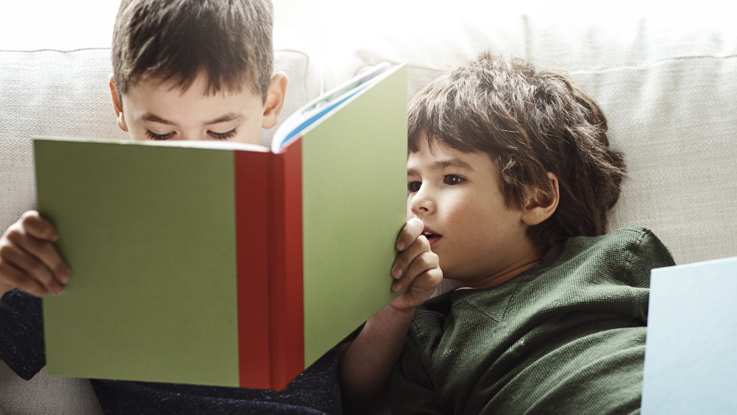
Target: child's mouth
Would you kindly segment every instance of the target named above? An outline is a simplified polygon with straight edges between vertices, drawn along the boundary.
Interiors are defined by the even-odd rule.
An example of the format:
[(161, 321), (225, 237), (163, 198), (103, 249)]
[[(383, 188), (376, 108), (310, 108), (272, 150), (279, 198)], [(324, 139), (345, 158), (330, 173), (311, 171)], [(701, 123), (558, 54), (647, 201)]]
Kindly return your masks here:
[(435, 233), (433, 230), (426, 227), (422, 234), (426, 237), (429, 242), (431, 246), (438, 242), (442, 235)]

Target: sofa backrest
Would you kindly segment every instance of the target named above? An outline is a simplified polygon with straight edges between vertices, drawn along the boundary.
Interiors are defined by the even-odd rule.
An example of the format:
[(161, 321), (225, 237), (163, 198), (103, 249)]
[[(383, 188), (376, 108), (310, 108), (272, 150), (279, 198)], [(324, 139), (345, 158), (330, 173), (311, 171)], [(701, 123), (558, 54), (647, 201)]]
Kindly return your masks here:
[[(462, 2), (450, 8), (413, 0), (398, 3), (378, 0), (374, 6), (362, 14), (363, 27), (355, 22), (334, 25), (329, 31), (342, 35), (320, 38), (328, 71), (324, 83), (327, 89), (367, 67), (383, 61), (394, 63), (408, 62), (410, 75), (409, 97), (413, 95), (427, 83), (452, 67), (473, 59), (483, 51), (515, 55), (532, 61), (540, 67), (556, 66), (569, 71), (575, 84), (581, 87), (601, 106), (609, 121), (611, 147), (624, 151), (629, 174), (620, 201), (612, 212), (611, 229), (630, 224), (648, 226), (669, 246), (678, 264), (737, 255), (737, 185), (734, 180), (737, 170), (737, 26), (713, 10), (707, 15), (669, 15), (663, 12), (638, 15), (631, 10), (625, 13), (571, 13), (567, 10), (555, 12), (556, 2), (550, 2), (549, 8), (520, 12), (517, 4), (506, 6), (493, 2), (485, 9), (479, 1), (464, 9)], [(384, 2), (394, 13), (382, 13)]]

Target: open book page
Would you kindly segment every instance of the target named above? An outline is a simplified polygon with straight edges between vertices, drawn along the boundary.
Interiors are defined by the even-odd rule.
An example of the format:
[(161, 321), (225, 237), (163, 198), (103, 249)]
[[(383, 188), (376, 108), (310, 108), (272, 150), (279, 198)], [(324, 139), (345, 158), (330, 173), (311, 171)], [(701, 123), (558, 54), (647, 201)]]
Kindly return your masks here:
[(291, 139), (328, 113), (347, 100), (378, 79), (379, 75), (383, 74), (388, 71), (392, 66), (387, 63), (382, 63), (372, 68), (365, 73), (359, 75), (338, 87), (307, 104), (288, 118), (275, 134), (272, 143), (272, 151), (278, 153), (283, 146)]

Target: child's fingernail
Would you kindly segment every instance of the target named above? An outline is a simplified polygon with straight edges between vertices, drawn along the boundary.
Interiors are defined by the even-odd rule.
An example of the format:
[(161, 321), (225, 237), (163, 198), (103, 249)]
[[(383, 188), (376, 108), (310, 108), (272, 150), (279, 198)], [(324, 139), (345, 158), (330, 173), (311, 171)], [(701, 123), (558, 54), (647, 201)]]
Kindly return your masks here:
[(405, 248), (405, 243), (403, 242), (399, 242), (396, 247), (397, 250), (399, 251), (403, 251)]
[(403, 270), (400, 268), (394, 268), (392, 271), (392, 273), (393, 277), (397, 279), (401, 277), (403, 273)]
[(57, 295), (61, 294), (63, 292), (64, 288), (63, 286), (54, 286), (53, 291), (54, 294)]
[(398, 284), (393, 284), (393, 288), (392, 286), (393, 291), (398, 293), (399, 292), (402, 290), (402, 284), (400, 283), (396, 283)]

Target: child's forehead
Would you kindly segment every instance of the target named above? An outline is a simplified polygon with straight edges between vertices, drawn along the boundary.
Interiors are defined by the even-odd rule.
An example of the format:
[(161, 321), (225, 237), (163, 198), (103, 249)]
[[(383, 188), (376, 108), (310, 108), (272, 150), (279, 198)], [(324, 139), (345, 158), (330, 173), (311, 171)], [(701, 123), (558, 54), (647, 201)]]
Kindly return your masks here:
[(231, 87), (222, 83), (218, 86), (213, 85), (206, 73), (202, 72), (192, 80), (186, 82), (177, 76), (165, 77), (148, 77), (139, 79), (134, 81), (129, 88), (135, 90), (140, 91), (145, 94), (157, 94), (178, 95), (184, 97), (196, 98), (199, 97), (206, 98), (219, 95), (238, 95), (244, 93), (248, 93), (255, 95), (246, 84), (237, 87)]
[(457, 158), (461, 159), (470, 158), (479, 158), (484, 159), (488, 158), (494, 162), (495, 157), (486, 151), (470, 146), (455, 147), (438, 138), (426, 135), (417, 142), (417, 151), (409, 151), (408, 157), (416, 153), (425, 152), (436, 158)]
[(181, 87), (173, 80), (147, 79), (133, 84), (122, 96), (124, 108), (131, 119), (138, 119), (143, 122), (148, 121), (181, 126), (194, 125), (206, 125), (235, 120), (256, 118), (263, 113), (264, 104), (260, 95), (255, 94), (248, 89), (237, 92), (222, 89), (214, 93), (208, 93), (205, 80), (196, 80), (186, 89)]
[(433, 170), (441, 170), (449, 168), (454, 168), (464, 170), (485, 170), (496, 165), (495, 160), (487, 153), (483, 151), (474, 149), (466, 151), (454, 148), (445, 143), (435, 140), (429, 142), (425, 140), (419, 144), (418, 151), (408, 153), (408, 169), (414, 169), (421, 168)]

